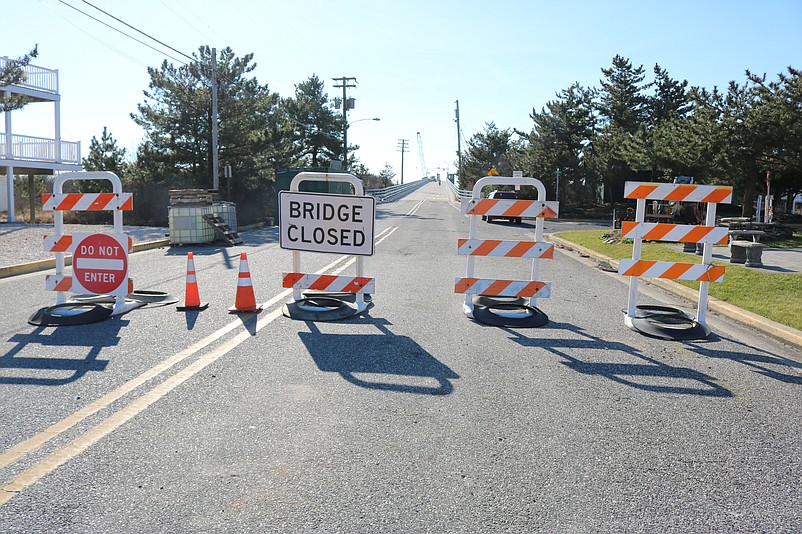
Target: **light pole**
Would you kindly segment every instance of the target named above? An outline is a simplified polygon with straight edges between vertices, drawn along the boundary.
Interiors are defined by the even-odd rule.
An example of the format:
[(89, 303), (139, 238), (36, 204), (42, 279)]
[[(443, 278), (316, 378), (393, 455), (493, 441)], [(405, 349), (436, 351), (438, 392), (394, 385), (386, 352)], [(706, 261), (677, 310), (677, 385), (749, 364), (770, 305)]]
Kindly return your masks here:
[(344, 159), (343, 164), (343, 171), (347, 171), (347, 150), (348, 152), (347, 143), (347, 131), (350, 126), (356, 123), (364, 121), (380, 121), (381, 119), (377, 117), (372, 118), (358, 119), (350, 123), (350, 124), (346, 122), (345, 125), (343, 141), (344, 142), (343, 149), (343, 155)]

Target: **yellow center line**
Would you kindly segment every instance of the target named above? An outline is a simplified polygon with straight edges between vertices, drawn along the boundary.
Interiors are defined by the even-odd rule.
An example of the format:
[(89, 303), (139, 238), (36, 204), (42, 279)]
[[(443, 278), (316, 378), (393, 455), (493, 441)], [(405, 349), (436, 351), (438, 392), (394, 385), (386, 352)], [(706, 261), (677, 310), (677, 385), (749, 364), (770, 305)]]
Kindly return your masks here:
[[(253, 336), (249, 331), (245, 330), (168, 378), (82, 434), (67, 445), (55, 451), (33, 466), (7, 482), (0, 492), (0, 507), (21, 491), (84, 451), (137, 415), (178, 386)], [(0, 468), (11, 465), (92, 415), (107, 407), (146, 382), (198, 352), (238, 327), (242, 326), (241, 319), (232, 322), (178, 353), (40, 433), (0, 454)], [(339, 274), (355, 262), (353, 257), (345, 256), (339, 258), (320, 270), (316, 274), (324, 273), (345, 261), (334, 273)], [(282, 315), (282, 309), (276, 309), (257, 321), (257, 332)], [(262, 307), (269, 307), (290, 295), (293, 291), (288, 289), (278, 294), (265, 303)], [(396, 226), (382, 231), (376, 239), (376, 244), (381, 243), (397, 230)]]

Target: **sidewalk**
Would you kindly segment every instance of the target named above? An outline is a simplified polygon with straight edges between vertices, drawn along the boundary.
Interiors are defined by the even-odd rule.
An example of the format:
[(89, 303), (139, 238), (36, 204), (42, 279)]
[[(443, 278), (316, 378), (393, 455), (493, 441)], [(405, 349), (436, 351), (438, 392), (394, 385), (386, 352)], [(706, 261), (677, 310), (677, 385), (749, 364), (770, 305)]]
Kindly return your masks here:
[[(802, 351), (802, 332), (753, 313), (710, 296), (708, 302), (708, 310), (718, 313), (732, 320), (780, 340)], [(802, 249), (765, 249), (763, 255), (764, 268), (755, 270), (767, 272), (802, 272)], [(561, 248), (589, 257), (603, 264), (608, 264), (617, 270), (619, 261), (553, 235), (549, 235), (547, 239)], [(642, 281), (662, 288), (684, 299), (694, 302), (698, 299), (698, 292), (669, 279), (649, 278)], [(718, 253), (714, 253), (714, 258), (726, 261), (730, 259), (728, 249), (722, 247)]]

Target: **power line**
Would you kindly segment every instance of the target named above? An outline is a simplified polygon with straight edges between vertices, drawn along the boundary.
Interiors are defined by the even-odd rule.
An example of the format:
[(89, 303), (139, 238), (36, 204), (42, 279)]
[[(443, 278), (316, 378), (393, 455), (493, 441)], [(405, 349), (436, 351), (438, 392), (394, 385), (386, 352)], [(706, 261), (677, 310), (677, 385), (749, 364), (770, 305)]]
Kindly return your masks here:
[(116, 48), (107, 42), (99, 38), (95, 35), (82, 28), (57, 11), (51, 6), (44, 2), (44, 0), (39, 0), (45, 7), (61, 18), (66, 22), (71, 25), (79, 31), (85, 34), (99, 43), (105, 46), (111, 50), (135, 63), (147, 67), (147, 63), (136, 58)]
[(155, 51), (172, 59), (181, 64), (187, 64), (182, 61), (169, 55), (158, 49), (126, 33), (119, 29), (114, 27), (103, 21), (66, 2), (65, 0), (58, 0), (59, 2), (84, 15), (131, 39), (136, 41), (145, 46)]
[(194, 58), (157, 39), (133, 26), (120, 19), (98, 7), (86, 0), (81, 0), (86, 4), (101, 12), (124, 25), (132, 29), (154, 41), (167, 48), (185, 57), (191, 61), (194, 61)]

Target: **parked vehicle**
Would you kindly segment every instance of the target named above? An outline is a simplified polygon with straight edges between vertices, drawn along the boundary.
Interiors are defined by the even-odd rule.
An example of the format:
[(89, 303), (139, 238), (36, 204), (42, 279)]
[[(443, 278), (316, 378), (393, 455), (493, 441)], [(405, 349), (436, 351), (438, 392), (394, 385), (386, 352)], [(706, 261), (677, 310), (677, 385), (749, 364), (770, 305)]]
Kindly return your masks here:
[[(513, 191), (493, 190), (488, 196), (489, 199), (519, 199), (517, 192)], [(507, 219), (514, 224), (521, 224), (523, 220), (519, 217), (512, 217)], [(500, 217), (482, 216), (482, 220), (486, 220), (488, 222), (492, 222), (492, 220), (505, 217)]]

